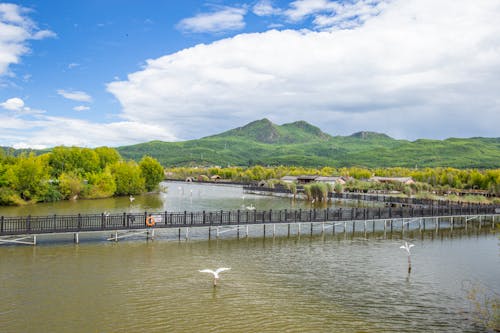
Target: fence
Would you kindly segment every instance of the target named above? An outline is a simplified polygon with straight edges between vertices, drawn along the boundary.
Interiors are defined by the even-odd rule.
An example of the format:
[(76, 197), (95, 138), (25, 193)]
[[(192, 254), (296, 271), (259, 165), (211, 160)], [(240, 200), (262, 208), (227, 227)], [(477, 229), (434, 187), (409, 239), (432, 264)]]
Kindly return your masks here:
[[(341, 193), (329, 192), (328, 197), (332, 199), (339, 199), (363, 201), (378, 202), (390, 204), (398, 204), (412, 206), (446, 206), (446, 207), (455, 205), (468, 207), (473, 206), (484, 206), (486, 205), (459, 202), (455, 202), (444, 200), (420, 199), (416, 198), (400, 197), (375, 194), (353, 193), (345, 192)], [(289, 189), (282, 187), (271, 188), (269, 187), (247, 186), (243, 186), (244, 191), (255, 192), (280, 193), (293, 194)]]
[(496, 214), (500, 212), (493, 206), (450, 206), (445, 207), (441, 206), (421, 207), (348, 208), (328, 209), (260, 211), (250, 210), (198, 212), (170, 212), (150, 213), (146, 212), (138, 214), (127, 213), (117, 214), (59, 215), (44, 216), (0, 217), (0, 236), (11, 235), (95, 231), (145, 229), (149, 217), (154, 218), (154, 228), (194, 227), (276, 223), (369, 220), (428, 217)]

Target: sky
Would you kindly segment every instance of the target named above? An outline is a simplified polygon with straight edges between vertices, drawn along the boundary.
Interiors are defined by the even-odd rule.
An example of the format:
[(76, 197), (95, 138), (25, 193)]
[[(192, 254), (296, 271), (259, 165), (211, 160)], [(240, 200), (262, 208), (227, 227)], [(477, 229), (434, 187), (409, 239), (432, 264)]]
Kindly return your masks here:
[(500, 137), (500, 1), (496, 0), (264, 0), (150, 1), (146, 0), (0, 1), (0, 146), (42, 148), (61, 145), (86, 147), (109, 146), (114, 147), (156, 140), (175, 141), (194, 139), (219, 133), (265, 117), (278, 124), (304, 120), (332, 135), (348, 135), (360, 131), (376, 131), (400, 139), (415, 140), (420, 138), (443, 139), (450, 137)]

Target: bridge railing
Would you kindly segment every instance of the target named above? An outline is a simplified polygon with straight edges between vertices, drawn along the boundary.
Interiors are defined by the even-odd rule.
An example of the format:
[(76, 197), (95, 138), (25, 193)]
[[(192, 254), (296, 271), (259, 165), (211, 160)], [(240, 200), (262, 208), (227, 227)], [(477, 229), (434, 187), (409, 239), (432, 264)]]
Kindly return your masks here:
[(33, 234), (93, 231), (145, 229), (148, 217), (154, 218), (154, 228), (166, 228), (190, 226), (212, 226), (250, 224), (306, 222), (339, 221), (387, 219), (470, 215), (499, 214), (498, 208), (494, 206), (470, 206), (424, 207), (417, 207), (351, 208), (296, 210), (273, 210), (265, 211), (249, 210), (197, 212), (165, 212), (151, 213), (93, 214), (5, 217), (0, 217), (0, 235)]
[[(369, 194), (361, 193), (343, 192), (341, 193), (329, 192), (327, 197), (334, 199), (355, 200), (360, 201), (379, 202), (383, 203), (396, 204), (420, 206), (453, 206), (457, 205), (466, 207), (471, 206), (476, 206), (477, 204), (462, 202), (456, 202), (445, 200), (438, 200), (418, 198), (399, 197), (395, 196), (378, 194)], [(292, 191), (284, 187), (277, 187), (273, 188), (269, 187), (262, 187), (250, 185), (243, 186), (244, 191), (258, 192), (277, 193), (292, 194)]]

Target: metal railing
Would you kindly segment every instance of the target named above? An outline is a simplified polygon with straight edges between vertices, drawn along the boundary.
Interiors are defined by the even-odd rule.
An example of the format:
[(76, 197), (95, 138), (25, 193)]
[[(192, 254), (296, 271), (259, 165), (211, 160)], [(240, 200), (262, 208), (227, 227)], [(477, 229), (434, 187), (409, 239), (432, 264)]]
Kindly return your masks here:
[(4, 216), (0, 217), (0, 236), (27, 234), (39, 234), (72, 232), (147, 229), (146, 223), (149, 217), (154, 218), (154, 228), (195, 227), (233, 225), (304, 222), (343, 221), (409, 218), (449, 216), (491, 215), (500, 213), (496, 206), (445, 206), (416, 207), (350, 208), (295, 210), (276, 210), (260, 211), (254, 210), (183, 212), (160, 212), (154, 213), (148, 212), (140, 213), (68, 215), (33, 216), (11, 217)]

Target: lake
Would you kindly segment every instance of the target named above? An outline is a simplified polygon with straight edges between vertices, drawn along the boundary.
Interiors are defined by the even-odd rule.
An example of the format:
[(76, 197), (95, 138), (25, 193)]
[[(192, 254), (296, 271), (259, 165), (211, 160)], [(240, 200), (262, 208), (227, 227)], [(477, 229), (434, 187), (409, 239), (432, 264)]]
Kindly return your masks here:
[[(173, 238), (160, 238), (147, 241), (144, 237), (121, 242), (91, 241), (79, 243), (51, 241), (35, 246), (0, 246), (0, 332), (303, 332), (488, 332), (488, 327), (499, 327), (491, 308), (484, 305), (484, 300), (500, 300), (500, 251), (498, 234), (485, 227), (480, 230), (475, 229), (424, 233), (413, 232), (405, 236), (416, 246), (412, 250), (412, 272), (408, 274), (406, 252), (399, 248), (403, 243), (400, 233), (386, 239), (375, 235), (368, 238), (335, 234), (242, 238), (228, 237), (224, 239), (178, 241)], [(169, 192), (161, 195), (161, 207), (150, 206), (155, 209), (204, 210), (231, 209), (249, 202), (262, 209), (288, 208), (291, 200), (268, 197), (243, 196), (241, 188), (170, 184)], [(98, 210), (121, 211), (125, 208), (143, 210), (148, 195), (131, 202), (124, 201), (114, 207), (107, 207), (99, 200), (95, 201)], [(214, 289), (211, 276), (197, 270), (231, 266), (231, 271), (222, 272), (218, 286)]]
[(126, 197), (119, 197), (91, 200), (73, 200), (50, 203), (43, 203), (18, 207), (0, 207), (0, 216), (38, 216), (58, 214), (84, 214), (108, 212), (112, 213), (133, 212), (194, 211), (235, 210), (253, 206), (258, 210), (301, 209), (309, 209), (313, 207), (333, 207), (341, 205), (349, 207), (363, 205), (365, 203), (353, 202), (341, 202), (337, 201), (325, 203), (318, 203), (314, 205), (304, 200), (256, 195), (243, 193), (242, 186), (228, 185), (199, 184), (182, 182), (163, 182), (162, 186), (167, 187), (167, 192), (139, 195), (135, 196), (132, 202)]

